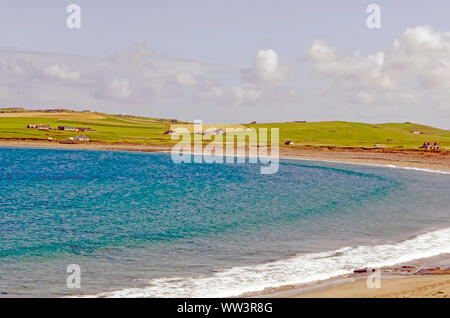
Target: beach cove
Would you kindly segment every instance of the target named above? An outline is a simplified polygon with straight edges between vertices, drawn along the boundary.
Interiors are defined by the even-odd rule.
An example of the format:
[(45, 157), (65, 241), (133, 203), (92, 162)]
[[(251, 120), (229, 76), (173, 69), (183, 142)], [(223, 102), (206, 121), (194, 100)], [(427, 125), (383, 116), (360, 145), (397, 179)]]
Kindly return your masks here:
[[(1, 180), (2, 184), (2, 238), (5, 242), (0, 259), (2, 265), (1, 285), (9, 295), (22, 296), (38, 293), (55, 296), (82, 295), (163, 297), (236, 296), (271, 288), (306, 283), (342, 275), (363, 266), (387, 266), (415, 259), (448, 253), (448, 211), (449, 176), (444, 173), (306, 160), (281, 160), (279, 173), (272, 176), (261, 176), (254, 165), (172, 165), (169, 154), (43, 149), (2, 148)], [(79, 263), (84, 270), (84, 285), (80, 291), (68, 290), (65, 284), (65, 265), (69, 263)], [(23, 196), (17, 196), (13, 190), (19, 188)], [(26, 277), (26, 288), (19, 287), (24, 284), (20, 277)], [(36, 273), (28, 272), (31, 264)], [(21, 240), (27, 234), (31, 239)]]

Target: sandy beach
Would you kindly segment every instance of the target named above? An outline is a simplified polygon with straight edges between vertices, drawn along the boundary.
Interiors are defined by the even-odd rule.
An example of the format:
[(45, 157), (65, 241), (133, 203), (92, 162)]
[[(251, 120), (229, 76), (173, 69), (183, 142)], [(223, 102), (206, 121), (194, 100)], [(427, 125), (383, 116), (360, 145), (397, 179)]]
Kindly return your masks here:
[[(360, 164), (390, 165), (400, 167), (440, 170), (450, 171), (450, 151), (433, 151), (409, 149), (402, 150), (382, 148), (348, 148), (326, 147), (280, 147), (279, 154), (281, 158), (303, 159), (323, 161), (329, 161)], [(37, 140), (24, 140), (0, 139), (0, 146), (9, 147), (29, 147), (50, 148), (73, 149), (104, 150), (131, 151), (154, 152), (169, 152), (173, 146), (164, 144), (158, 145), (117, 144), (90, 142), (89, 143), (69, 144), (64, 144), (53, 141)]]
[(304, 298), (417, 298), (446, 298), (450, 297), (450, 274), (445, 275), (441, 275), (400, 278), (389, 278), (383, 280), (380, 288), (368, 288), (365, 280), (350, 283), (346, 283), (319, 291), (301, 294), (293, 297)]

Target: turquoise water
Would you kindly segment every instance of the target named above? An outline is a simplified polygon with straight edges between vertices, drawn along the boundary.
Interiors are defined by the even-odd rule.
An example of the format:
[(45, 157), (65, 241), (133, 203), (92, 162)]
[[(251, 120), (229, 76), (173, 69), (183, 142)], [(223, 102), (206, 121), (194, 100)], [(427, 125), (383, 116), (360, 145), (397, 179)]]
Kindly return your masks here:
[[(267, 275), (280, 275), (278, 281), (292, 282), (292, 277), (319, 277), (327, 268), (325, 263), (308, 263), (306, 257), (343, 248), (338, 260), (344, 270), (356, 265), (340, 256), (359, 246), (367, 247), (368, 262), (387, 254), (371, 247), (386, 245), (395, 246), (418, 235), (448, 228), (450, 223), (450, 174), (389, 168), (293, 160), (281, 160), (279, 172), (273, 175), (261, 175), (259, 164), (174, 164), (168, 154), (65, 150), (0, 148), (0, 292), (6, 292), (8, 296), (53, 296), (93, 294), (116, 291), (127, 293), (132, 286), (144, 296), (202, 296), (208, 290), (220, 296), (261, 289), (271, 285)], [(75, 263), (82, 269), (82, 289), (71, 290), (66, 287), (66, 266)], [(290, 270), (286, 262), (301, 257), (303, 266), (315, 266), (304, 275)], [(445, 242), (438, 241), (448, 232), (436, 232), (441, 236), (420, 243), (425, 251), (427, 243), (436, 248), (435, 253), (445, 251)], [(262, 264), (277, 264), (273, 266), (261, 268)], [(390, 260), (400, 256), (389, 254)]]

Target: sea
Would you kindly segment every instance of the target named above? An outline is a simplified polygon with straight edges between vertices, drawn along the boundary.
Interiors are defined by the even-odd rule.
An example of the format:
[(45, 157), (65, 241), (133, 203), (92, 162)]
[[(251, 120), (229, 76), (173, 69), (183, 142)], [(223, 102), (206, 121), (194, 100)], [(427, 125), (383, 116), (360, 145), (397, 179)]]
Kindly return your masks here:
[[(407, 169), (391, 166), (361, 165), (308, 160), (282, 159), (277, 174), (260, 174), (260, 165), (252, 163), (173, 163), (170, 154), (116, 151), (73, 150), (1, 147), (0, 152), (0, 297), (227, 297), (260, 292), (273, 288), (311, 283), (350, 273), (359, 268), (388, 266), (421, 258), (450, 253), (450, 176), (449, 172), (427, 169)], [(79, 286), (72, 284), (75, 273)]]

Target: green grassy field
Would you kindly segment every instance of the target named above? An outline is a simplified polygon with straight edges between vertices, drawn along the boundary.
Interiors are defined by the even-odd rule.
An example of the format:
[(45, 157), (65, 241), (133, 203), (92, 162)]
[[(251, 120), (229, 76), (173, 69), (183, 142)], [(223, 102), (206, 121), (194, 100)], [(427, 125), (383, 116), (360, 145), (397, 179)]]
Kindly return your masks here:
[[(261, 127), (272, 128), (279, 128), (280, 144), (288, 140), (294, 141), (295, 146), (305, 145), (347, 147), (363, 147), (372, 148), (376, 147), (399, 148), (418, 148), (426, 141), (432, 142), (436, 141), (440, 144), (442, 149), (450, 149), (450, 131), (443, 130), (423, 125), (411, 123), (395, 123), (373, 124), (333, 121), (328, 122), (285, 123), (255, 124), (247, 126), (257, 129)], [(421, 132), (414, 135), (413, 131)]]
[[(97, 141), (113, 143), (123, 142), (143, 144), (152, 144), (171, 143), (170, 136), (164, 134), (170, 125), (170, 120), (140, 117), (112, 115), (96, 113), (37, 113), (30, 117), (25, 117), (25, 113), (18, 113), (13, 115), (20, 117), (3, 117), (0, 113), (0, 138), (25, 138), (46, 139), (50, 136), (54, 140), (62, 141), (80, 134), (87, 135), (91, 141)], [(89, 127), (97, 131), (94, 132), (80, 132), (60, 131), (55, 129), (59, 126), (84, 127)], [(46, 124), (51, 126), (52, 130), (45, 130), (29, 129), (25, 127), (29, 124)]]
[[(62, 112), (52, 113), (23, 111), (15, 113), (0, 112), (0, 138), (32, 138), (45, 140), (50, 137), (58, 141), (62, 141), (80, 134), (87, 135), (91, 141), (115, 143), (154, 144), (172, 144), (179, 141), (171, 140), (171, 135), (165, 135), (164, 131), (180, 126), (180, 122), (173, 124), (167, 119), (148, 118), (144, 117), (112, 115), (102, 113), (80, 112)], [(418, 148), (425, 141), (436, 141), (440, 143), (442, 149), (450, 149), (450, 132), (432, 127), (410, 123), (367, 124), (363, 123), (339, 122), (275, 123), (249, 124), (245, 126), (258, 130), (260, 128), (279, 128), (281, 146), (287, 140), (293, 141), (296, 146), (310, 145), (316, 146), (357, 147)], [(71, 132), (55, 130), (59, 126), (90, 127), (97, 132)], [(51, 126), (51, 130), (26, 129), (27, 124), (46, 124)], [(233, 127), (246, 127), (242, 125), (218, 125), (218, 128)], [(413, 130), (421, 133), (414, 135)]]

